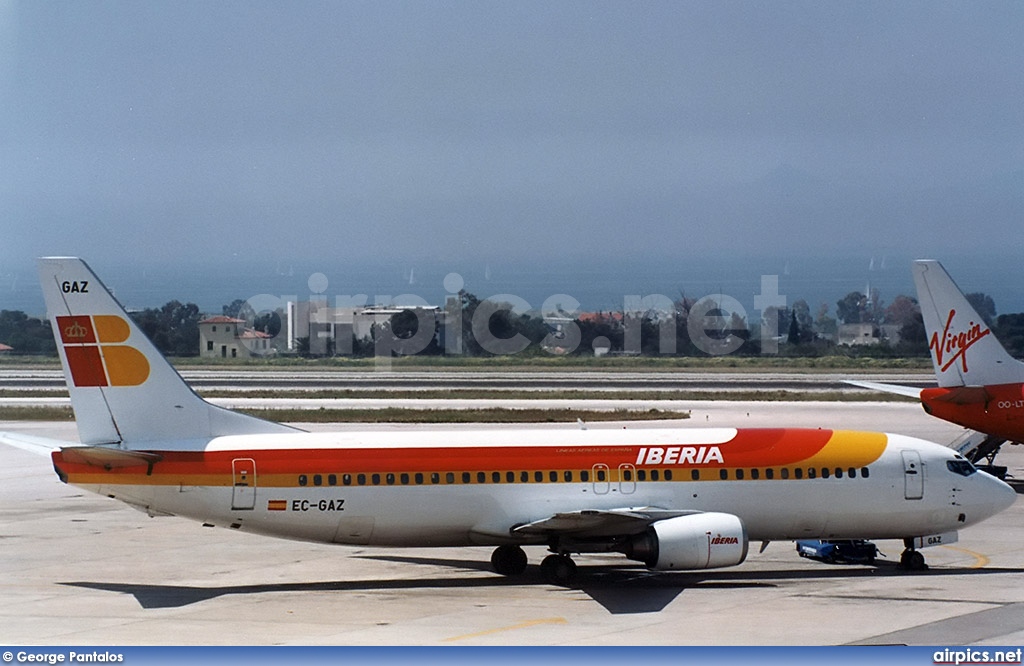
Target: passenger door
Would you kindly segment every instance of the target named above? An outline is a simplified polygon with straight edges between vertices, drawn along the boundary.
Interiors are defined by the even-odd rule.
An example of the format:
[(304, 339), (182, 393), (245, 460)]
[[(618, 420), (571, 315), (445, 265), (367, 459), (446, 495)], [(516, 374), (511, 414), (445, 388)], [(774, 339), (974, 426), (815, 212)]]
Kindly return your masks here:
[(909, 450), (902, 450), (901, 455), (903, 460), (905, 489), (905, 499), (910, 500), (919, 500), (923, 498), (924, 485), (923, 468), (920, 456), (917, 451)]
[(253, 510), (255, 506), (256, 483), (255, 462), (252, 458), (239, 458), (232, 461), (233, 482), (232, 497), (232, 510)]

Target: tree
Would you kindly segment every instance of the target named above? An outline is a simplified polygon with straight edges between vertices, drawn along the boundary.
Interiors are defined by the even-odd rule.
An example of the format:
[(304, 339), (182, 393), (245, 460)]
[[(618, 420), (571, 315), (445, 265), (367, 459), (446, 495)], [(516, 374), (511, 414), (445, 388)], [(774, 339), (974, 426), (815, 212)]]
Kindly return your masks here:
[(903, 295), (897, 295), (892, 302), (885, 310), (883, 323), (905, 326), (914, 322), (915, 318), (920, 317), (921, 309), (916, 299)]
[(796, 345), (800, 343), (800, 330), (795, 311), (791, 311), (787, 337), (787, 343), (791, 345)]
[(0, 341), (9, 346), (19, 353), (43, 353), (52, 354), (56, 352), (56, 347), (49, 320), (28, 317), (23, 311), (1, 310), (0, 315)]
[(278, 336), (282, 327), (282, 313), (280, 309), (273, 312), (269, 312), (256, 316), (253, 322), (253, 329), (267, 334), (274, 338)]
[(966, 295), (967, 300), (981, 316), (986, 324), (991, 328), (995, 324), (996, 316), (996, 307), (993, 300), (989, 295), (978, 292), (974, 292)]
[(842, 323), (846, 324), (861, 323), (865, 321), (865, 317), (867, 309), (867, 297), (858, 291), (848, 293), (848, 294), (837, 302), (837, 316)]
[(251, 305), (246, 300), (240, 299), (235, 299), (232, 303), (222, 306), (222, 315), (251, 322), (255, 317), (255, 313)]
[(183, 304), (174, 299), (158, 309), (148, 308), (139, 312), (131, 313), (133, 319), (161, 352), (167, 355), (186, 356), (194, 356), (199, 354), (199, 336), (198, 323), (200, 319), (199, 307), (193, 303)]
[(811, 315), (810, 308), (805, 299), (800, 299), (793, 303), (791, 311), (792, 315), (796, 322), (797, 328), (796, 334), (799, 343), (808, 343), (814, 341), (814, 321)]
[(997, 320), (996, 325), (993, 329), (993, 332), (1009, 353), (1018, 358), (1024, 357), (1024, 313), (1000, 315)]

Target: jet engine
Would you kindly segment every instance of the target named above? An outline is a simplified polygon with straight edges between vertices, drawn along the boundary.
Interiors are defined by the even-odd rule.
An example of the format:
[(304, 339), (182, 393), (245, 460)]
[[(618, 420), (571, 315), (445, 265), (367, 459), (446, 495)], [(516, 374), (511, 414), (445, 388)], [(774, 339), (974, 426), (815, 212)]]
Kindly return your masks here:
[(643, 533), (634, 537), (626, 543), (623, 551), (628, 558), (644, 562), (651, 570), (698, 570), (738, 565), (744, 561), (748, 551), (748, 536), (743, 522), (736, 515), (709, 512), (676, 517), (655, 522)]

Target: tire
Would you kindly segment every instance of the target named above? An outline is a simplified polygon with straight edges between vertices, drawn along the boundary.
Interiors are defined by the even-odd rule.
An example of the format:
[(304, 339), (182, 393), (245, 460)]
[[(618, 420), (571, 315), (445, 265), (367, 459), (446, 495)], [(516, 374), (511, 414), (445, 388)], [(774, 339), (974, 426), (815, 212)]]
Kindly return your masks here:
[(517, 576), (522, 574), (526, 569), (528, 561), (526, 554), (520, 546), (516, 545), (503, 545), (496, 548), (493, 552), (491, 558), (491, 563), (493, 568), (496, 573), (506, 576)]
[(565, 555), (552, 554), (548, 556), (542, 561), (541, 566), (542, 573), (546, 581), (551, 584), (564, 587), (569, 586), (576, 576), (577, 567), (571, 558)]

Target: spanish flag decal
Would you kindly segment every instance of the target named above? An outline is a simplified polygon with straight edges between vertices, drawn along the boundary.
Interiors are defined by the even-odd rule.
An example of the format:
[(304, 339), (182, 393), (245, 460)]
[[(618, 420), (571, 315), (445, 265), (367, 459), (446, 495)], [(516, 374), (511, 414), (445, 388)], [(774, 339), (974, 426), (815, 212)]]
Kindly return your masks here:
[(270, 511), (287, 511), (287, 500), (269, 500), (267, 508)]
[(56, 318), (60, 336), (75, 387), (119, 387), (140, 385), (148, 379), (150, 371), (149, 363), (143, 354), (133, 347), (121, 344), (127, 340), (130, 334), (129, 324), (121, 317), (113, 315), (60, 316)]

